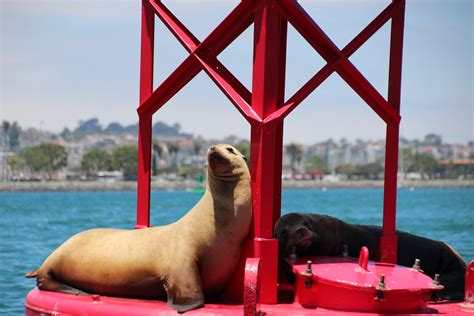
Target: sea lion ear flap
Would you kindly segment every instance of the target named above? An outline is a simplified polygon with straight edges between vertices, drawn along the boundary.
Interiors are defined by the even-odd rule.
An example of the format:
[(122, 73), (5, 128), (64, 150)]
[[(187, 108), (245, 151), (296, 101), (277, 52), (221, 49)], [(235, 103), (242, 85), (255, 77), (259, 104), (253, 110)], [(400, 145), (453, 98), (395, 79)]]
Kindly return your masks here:
[(247, 163), (248, 161), (248, 160), (246, 156), (242, 155), (242, 157)]

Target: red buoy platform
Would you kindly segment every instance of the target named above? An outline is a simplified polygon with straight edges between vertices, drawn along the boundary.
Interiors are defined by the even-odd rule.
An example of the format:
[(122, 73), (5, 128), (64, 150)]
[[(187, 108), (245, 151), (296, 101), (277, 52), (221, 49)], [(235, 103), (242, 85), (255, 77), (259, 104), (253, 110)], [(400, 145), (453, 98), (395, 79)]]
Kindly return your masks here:
[[(74, 315), (106, 316), (113, 315), (127, 315), (131, 316), (146, 315), (179, 315), (163, 301), (117, 298), (102, 296), (81, 296), (43, 291), (34, 288), (27, 296), (25, 304), (25, 316)], [(306, 308), (295, 302), (282, 304), (260, 304), (255, 312), (267, 315), (279, 315), (283, 316), (294, 315), (341, 315), (341, 311), (331, 310), (320, 307)], [(474, 304), (458, 303), (442, 301), (436, 303), (430, 302), (424, 310), (414, 313), (418, 315), (444, 314), (449, 315), (474, 315)], [(202, 308), (186, 312), (185, 315), (246, 315), (243, 304), (236, 304), (214, 303), (206, 305)], [(350, 315), (379, 315), (382, 313), (350, 312)], [(337, 297), (342, 301), (348, 297)]]
[[(251, 257), (245, 261), (243, 302), (208, 302), (202, 307), (185, 313), (188, 315), (335, 315), (348, 312), (352, 315), (407, 313), (419, 315), (433, 314), (464, 315), (474, 315), (474, 310), (472, 277), (474, 273), (474, 260), (469, 264), (466, 275), (466, 298), (465, 302), (430, 301), (433, 292), (442, 288), (427, 276), (416, 270), (391, 264), (368, 261), (368, 251), (362, 250), (358, 262), (355, 258), (321, 257), (302, 258), (289, 262), (296, 276), (296, 281), (294, 285), (281, 286), (282, 291), (291, 290), (294, 294), (294, 302), (290, 303), (262, 304), (259, 298), (261, 270), (260, 259)], [(76, 295), (42, 291), (36, 288), (28, 294), (25, 304), (25, 316), (64, 315), (88, 315), (92, 316), (123, 315), (135, 316), (142, 315), (177, 315), (176, 311), (167, 305), (164, 301), (121, 298), (93, 295)]]

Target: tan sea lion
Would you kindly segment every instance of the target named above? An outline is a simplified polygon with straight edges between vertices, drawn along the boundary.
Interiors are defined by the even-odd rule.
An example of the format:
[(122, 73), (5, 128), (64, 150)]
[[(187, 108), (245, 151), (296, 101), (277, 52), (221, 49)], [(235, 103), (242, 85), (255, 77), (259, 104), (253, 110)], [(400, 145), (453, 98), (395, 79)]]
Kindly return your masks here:
[[(298, 256), (342, 256), (344, 245), (348, 246), (348, 256), (357, 257), (362, 246), (369, 248), (370, 260), (376, 260), (378, 243), (382, 233), (382, 228), (378, 226), (350, 224), (330, 216), (317, 214), (290, 213), (281, 217), (275, 224), (274, 237), (278, 239), (281, 273), (280, 277), (292, 281), (293, 277), (282, 259), (287, 258), (294, 248)], [(440, 281), (444, 288), (439, 294), (442, 299), (455, 300), (462, 300), (464, 296), (464, 285), (466, 269), (466, 263), (460, 255), (454, 249), (444, 242), (426, 238), (401, 231), (396, 231), (398, 248), (397, 253), (397, 265), (412, 267), (416, 259), (420, 259), (423, 272), (432, 278), (436, 274), (440, 274)]]
[(27, 273), (26, 277), (36, 277), (39, 289), (74, 294), (85, 294), (90, 293), (113, 296), (147, 298), (167, 299), (168, 304), (180, 312), (196, 308), (204, 304), (204, 298), (218, 294), (224, 287), (232, 274), (240, 255), (243, 242), (249, 230), (252, 216), (250, 175), (245, 157), (234, 147), (223, 143), (209, 148), (207, 155), (208, 162), (206, 191), (201, 199), (186, 215), (176, 222), (167, 226), (146, 228), (135, 230), (107, 229), (93, 229), (79, 233), (65, 242), (48, 257), (39, 269)]

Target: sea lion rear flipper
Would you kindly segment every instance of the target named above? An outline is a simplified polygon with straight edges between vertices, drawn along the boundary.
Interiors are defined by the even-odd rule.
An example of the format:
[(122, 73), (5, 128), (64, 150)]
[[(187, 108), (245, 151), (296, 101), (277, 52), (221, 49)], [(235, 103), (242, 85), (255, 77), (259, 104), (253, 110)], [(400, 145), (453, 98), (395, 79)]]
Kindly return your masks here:
[(83, 291), (70, 286), (60, 282), (48, 275), (49, 276), (38, 276), (37, 279), (37, 285), (40, 290), (50, 291), (77, 295), (88, 295), (90, 294)]
[[(168, 277), (168, 280), (166, 288), (167, 294), (167, 304), (179, 312), (185, 312), (199, 307), (204, 304), (204, 297), (201, 285), (200, 277), (195, 268), (191, 269), (181, 270), (173, 276)], [(189, 271), (189, 273), (182, 272), (184, 271)]]

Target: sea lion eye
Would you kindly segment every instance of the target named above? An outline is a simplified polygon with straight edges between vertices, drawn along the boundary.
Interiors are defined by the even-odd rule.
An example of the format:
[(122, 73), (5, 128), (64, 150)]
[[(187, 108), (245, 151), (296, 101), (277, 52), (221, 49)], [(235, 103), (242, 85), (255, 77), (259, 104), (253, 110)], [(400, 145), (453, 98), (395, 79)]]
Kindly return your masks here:
[(228, 151), (233, 154), (235, 154), (235, 153), (232, 147), (228, 147), (226, 148), (227, 150)]

